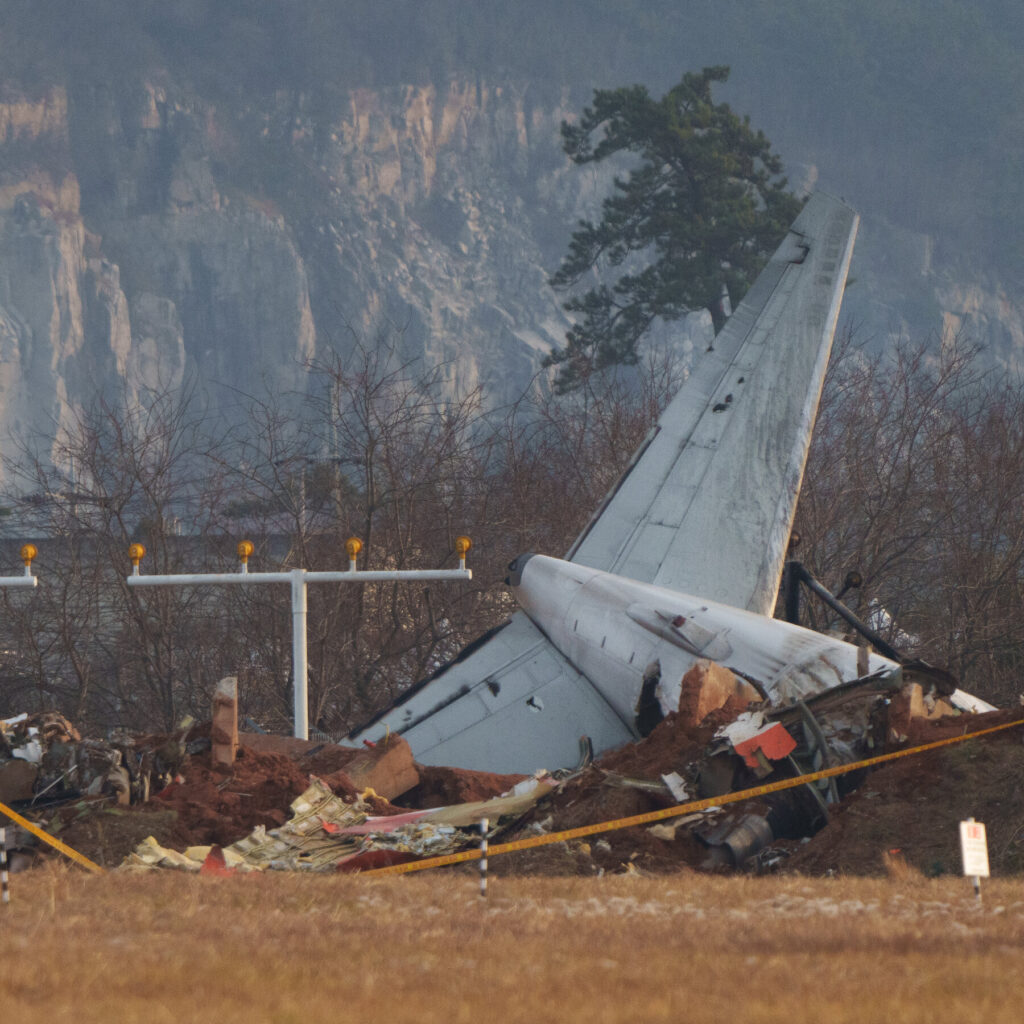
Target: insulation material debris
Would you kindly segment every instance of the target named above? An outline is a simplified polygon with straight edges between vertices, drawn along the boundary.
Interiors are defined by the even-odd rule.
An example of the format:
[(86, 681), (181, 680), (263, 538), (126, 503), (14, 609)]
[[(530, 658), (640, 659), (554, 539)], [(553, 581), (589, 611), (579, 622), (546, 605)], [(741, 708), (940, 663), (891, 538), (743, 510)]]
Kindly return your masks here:
[[(249, 870), (321, 871), (338, 869), (365, 854), (384, 851), (414, 858), (429, 857), (452, 853), (475, 841), (474, 831), (482, 817), (494, 821), (521, 816), (554, 787), (554, 781), (539, 781), (526, 792), (474, 803), (387, 816), (373, 816), (371, 805), (361, 798), (350, 804), (334, 793), (322, 780), (314, 778), (308, 788), (291, 804), (292, 818), (281, 827), (269, 831), (260, 825), (248, 836), (222, 850), (228, 868), (235, 866)], [(124, 861), (125, 868), (169, 867), (198, 872), (211, 851), (209, 847), (195, 847), (181, 855), (164, 849), (150, 836)]]

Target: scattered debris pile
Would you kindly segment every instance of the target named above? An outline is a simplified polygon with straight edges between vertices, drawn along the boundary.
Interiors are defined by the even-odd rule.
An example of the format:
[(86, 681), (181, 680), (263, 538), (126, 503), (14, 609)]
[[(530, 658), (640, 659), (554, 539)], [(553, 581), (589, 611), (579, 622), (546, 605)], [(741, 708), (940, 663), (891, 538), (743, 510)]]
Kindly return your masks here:
[(68, 720), (55, 711), (31, 715), (23, 714), (0, 722), (0, 802), (11, 804), (21, 801), (60, 800), (73, 796), (95, 796), (111, 793), (121, 805), (148, 799), (151, 776), (166, 771), (157, 751), (147, 751), (147, 756), (137, 759), (135, 741), (126, 733), (114, 733), (107, 742), (84, 738)]
[(349, 801), (333, 792), (322, 780), (314, 777), (306, 790), (291, 804), (292, 818), (281, 827), (269, 831), (261, 824), (248, 836), (224, 848), (207, 846), (189, 847), (183, 853), (163, 848), (150, 836), (124, 862), (126, 868), (174, 867), (198, 872), (215, 864), (218, 873), (225, 868), (242, 871), (279, 870), (332, 870), (353, 871), (453, 853), (466, 846), (482, 817), (495, 823), (518, 818), (554, 787), (553, 779), (537, 779), (521, 785), (510, 794), (484, 801), (380, 815), (365, 795)]
[[(966, 716), (913, 680), (896, 690), (887, 679), (870, 677), (780, 710), (758, 704), (731, 673), (707, 661), (687, 673), (677, 711), (662, 719), (646, 737), (560, 778), (510, 776), (417, 765), (405, 740), (393, 735), (376, 746), (357, 749), (233, 730), (230, 703), (222, 701), (211, 724), (186, 723), (173, 735), (86, 740), (60, 715), (19, 716), (0, 725), (0, 798), (103, 866), (174, 867), (190, 871), (357, 870), (451, 852), (477, 841), (477, 822), (487, 816), (499, 841), (554, 833), (710, 797), (1013, 720), (1021, 709)], [(883, 870), (882, 853), (898, 848), (906, 861), (929, 873), (956, 870), (956, 816), (973, 816), (988, 823), (994, 871), (1024, 871), (1024, 792), (1005, 781), (1024, 769), (1024, 748), (1015, 729), (979, 741), (896, 761), (867, 774), (864, 770), (739, 803), (493, 859), (494, 873), (600, 873), (608, 871), (753, 870), (871, 873)]]

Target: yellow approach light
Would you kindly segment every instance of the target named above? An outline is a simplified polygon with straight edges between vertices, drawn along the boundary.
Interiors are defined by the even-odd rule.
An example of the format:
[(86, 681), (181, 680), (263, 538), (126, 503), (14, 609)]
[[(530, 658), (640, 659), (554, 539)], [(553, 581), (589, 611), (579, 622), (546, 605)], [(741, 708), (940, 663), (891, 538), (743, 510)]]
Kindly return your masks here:
[(30, 543), (26, 543), (20, 550), (20, 556), (26, 568), (30, 567), (32, 562), (36, 557), (38, 553), (36, 546)]
[(348, 555), (350, 566), (350, 571), (356, 571), (356, 559), (362, 549), (362, 544), (360, 539), (355, 537), (350, 537), (345, 544), (346, 551)]
[(248, 540), (241, 540), (237, 546), (237, 554), (242, 565), (247, 566), (250, 557), (254, 551), (254, 546), (252, 542)]

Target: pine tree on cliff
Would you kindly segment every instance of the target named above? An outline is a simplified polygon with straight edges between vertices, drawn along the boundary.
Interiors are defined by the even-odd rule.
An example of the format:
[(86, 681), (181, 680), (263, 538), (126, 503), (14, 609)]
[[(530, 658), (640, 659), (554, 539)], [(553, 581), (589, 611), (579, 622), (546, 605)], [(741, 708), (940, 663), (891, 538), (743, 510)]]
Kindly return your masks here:
[(711, 83), (726, 81), (730, 69), (720, 65), (684, 75), (681, 82), (657, 100), (642, 86), (595, 91), (593, 105), (585, 108), (578, 123), (562, 125), (563, 147), (574, 163), (585, 166), (630, 153), (640, 158), (637, 166), (615, 178), (612, 193), (603, 200), (601, 222), (580, 221), (570, 241), (568, 254), (551, 280), (553, 287), (568, 290), (595, 276), (594, 286), (564, 302), (576, 321), (567, 334), (567, 345), (548, 356), (547, 365), (558, 364), (556, 388), (563, 392), (575, 389), (590, 372), (616, 363), (635, 363), (637, 342), (656, 318), (672, 320), (706, 307), (720, 328), (722, 286), (738, 302), (772, 253), (803, 203), (787, 190), (779, 159), (767, 138), (725, 105), (712, 102)]

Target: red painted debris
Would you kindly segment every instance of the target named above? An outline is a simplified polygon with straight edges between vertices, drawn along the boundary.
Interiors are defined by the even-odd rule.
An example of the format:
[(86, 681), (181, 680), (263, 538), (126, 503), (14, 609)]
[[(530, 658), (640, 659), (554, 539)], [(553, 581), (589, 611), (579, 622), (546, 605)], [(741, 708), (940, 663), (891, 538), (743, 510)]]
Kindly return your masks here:
[(753, 768), (757, 768), (759, 763), (755, 751), (760, 750), (768, 760), (775, 761), (787, 757), (796, 747), (797, 743), (781, 724), (775, 723), (765, 730), (746, 740), (734, 745), (735, 752), (742, 756), (747, 766)]
[(393, 850), (371, 850), (363, 853), (356, 854), (338, 864), (337, 871), (344, 873), (354, 873), (365, 870), (412, 862), (423, 858), (414, 854)]
[(227, 867), (222, 848), (218, 845), (214, 845), (205, 859), (199, 873), (202, 875), (223, 876), (229, 876), (235, 874), (235, 869)]

